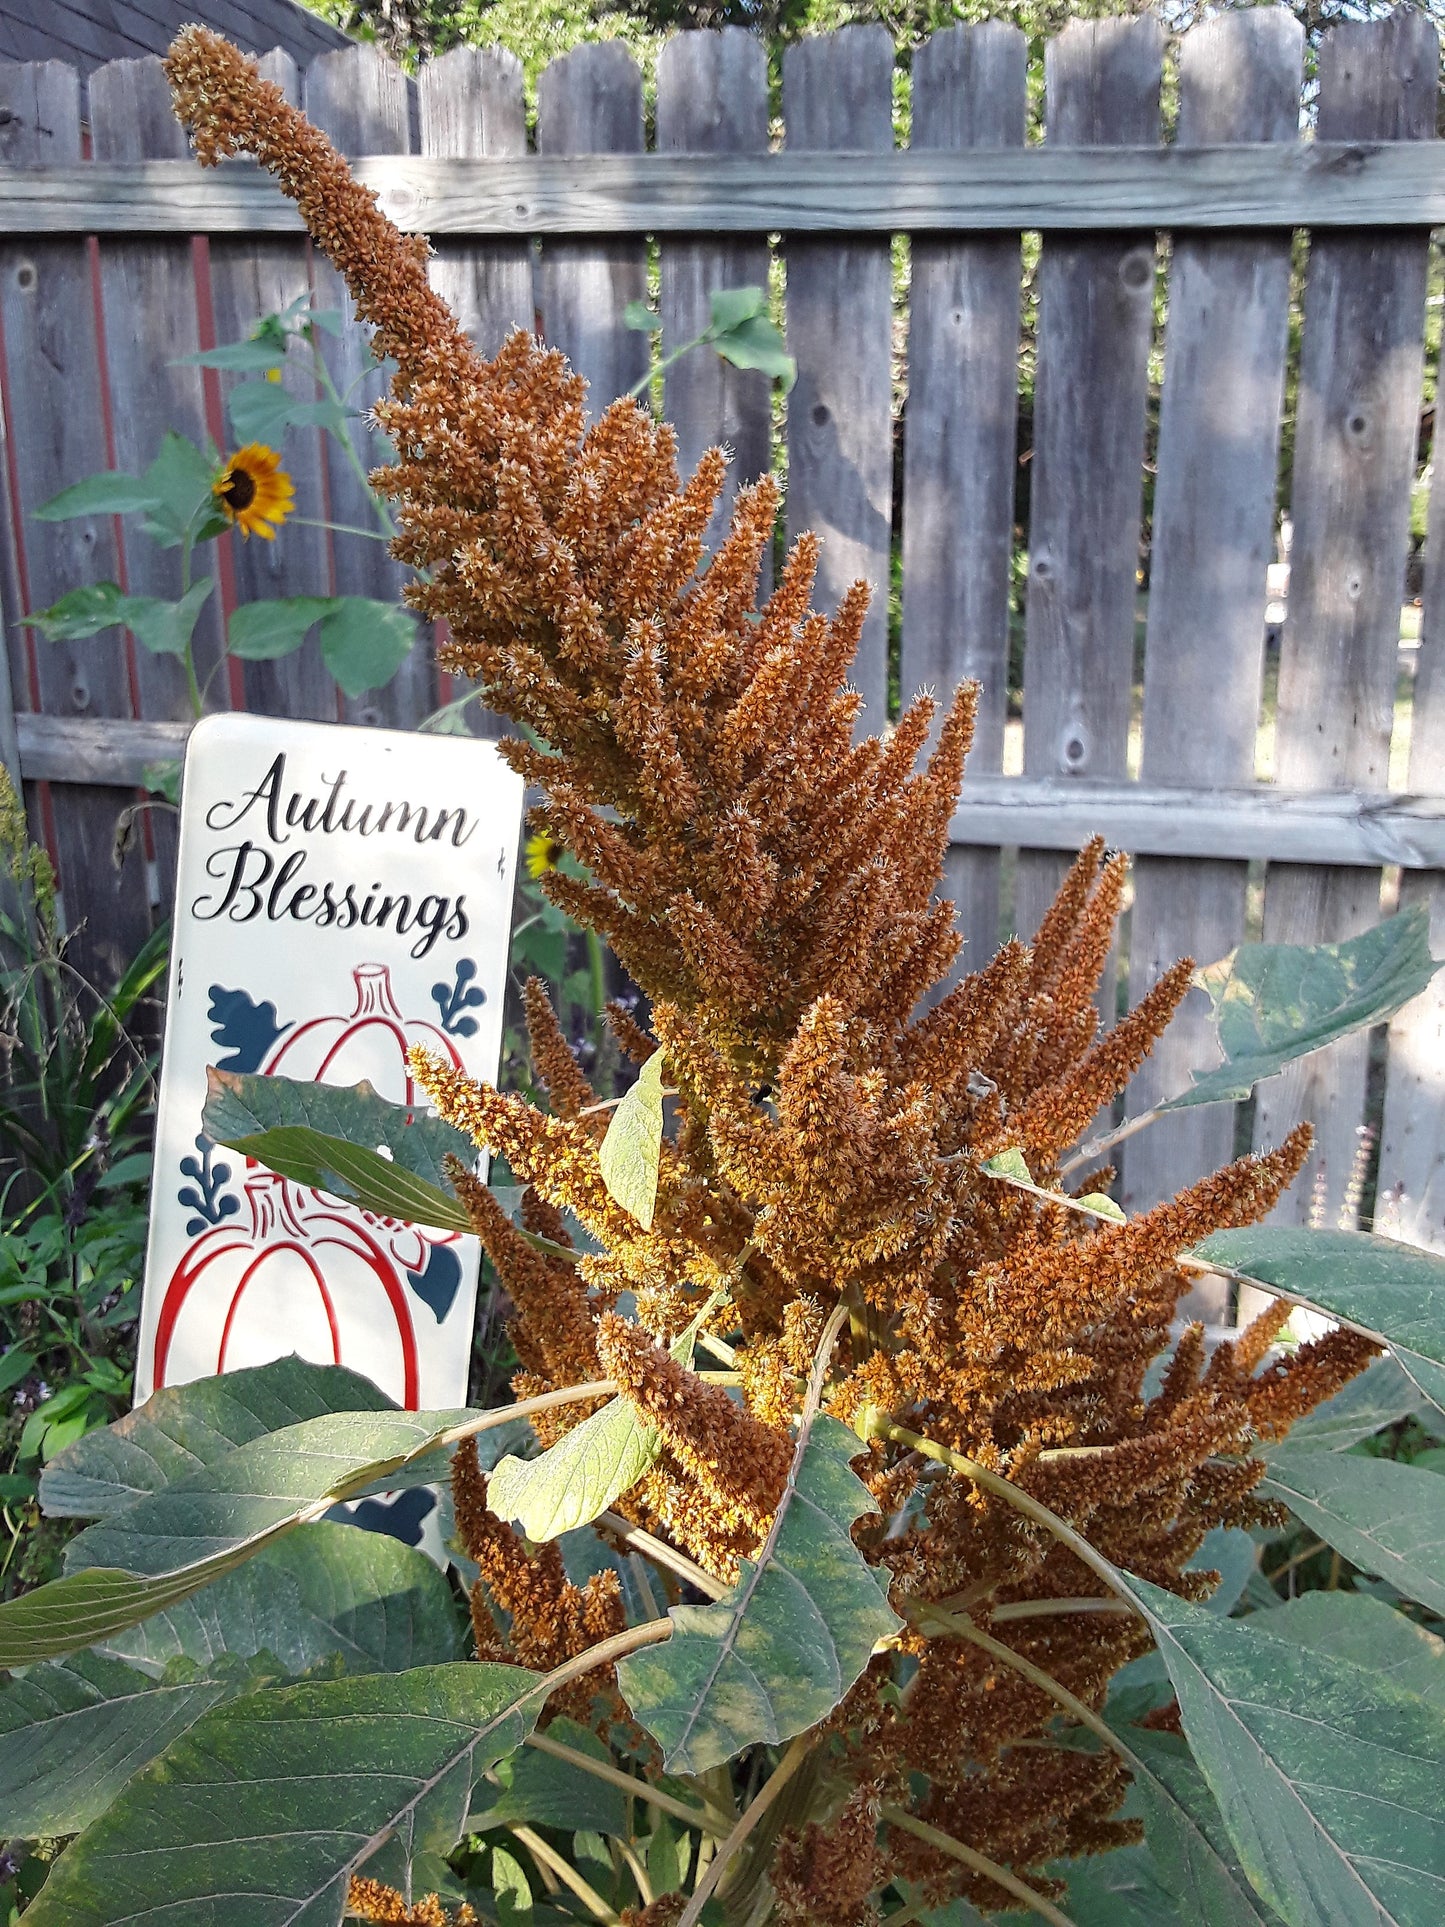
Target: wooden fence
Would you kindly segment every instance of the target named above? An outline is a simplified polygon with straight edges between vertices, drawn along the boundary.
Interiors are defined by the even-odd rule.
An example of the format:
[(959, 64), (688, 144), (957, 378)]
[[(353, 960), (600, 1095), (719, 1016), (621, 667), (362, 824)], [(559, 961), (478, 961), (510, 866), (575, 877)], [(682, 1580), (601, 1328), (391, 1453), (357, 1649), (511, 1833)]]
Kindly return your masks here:
[[(1439, 45), (1420, 15), (1334, 30), (1320, 52), (1314, 125), (1301, 134), (1302, 38), (1290, 14), (1267, 9), (1214, 18), (1184, 38), (1173, 71), (1178, 117), (1162, 138), (1163, 36), (1151, 19), (1073, 24), (1048, 48), (1043, 126), (1031, 127), (1023, 37), (1002, 24), (944, 31), (912, 56), (907, 147), (895, 148), (895, 49), (881, 29), (857, 28), (790, 47), (783, 61), (781, 148), (773, 141), (764, 49), (742, 31), (677, 36), (660, 54), (650, 151), (641, 74), (621, 45), (585, 46), (553, 62), (541, 77), (532, 152), (518, 63), (495, 48), (454, 51), (409, 83), (371, 49), (265, 67), (353, 157), (396, 218), (435, 236), (434, 281), (488, 352), (519, 322), (562, 346), (605, 402), (647, 372), (650, 343), (621, 322), (657, 262), (666, 343), (698, 332), (711, 289), (785, 279), (787, 338), (800, 370), (779, 434), (767, 380), (697, 352), (667, 373), (664, 400), (686, 464), (717, 439), (735, 451), (734, 480), (785, 467), (788, 528), (822, 531), (824, 604), (861, 573), (877, 590), (855, 675), (875, 722), (885, 719), (891, 666), (903, 692), (980, 677), (983, 716), (948, 867), (973, 962), (985, 959), (1003, 926), (1031, 930), (1071, 851), (1095, 827), (1138, 854), (1127, 963), (1135, 997), (1180, 953), (1211, 961), (1249, 934), (1302, 942), (1347, 937), (1399, 900), (1429, 900), (1445, 945), (1445, 570), (1427, 569), (1420, 646), (1403, 655), (1399, 632), (1420, 427), (1432, 222), (1445, 222), (1445, 163), (1435, 136)], [(15, 717), (2, 723), (91, 955), (132, 949), (168, 892), (169, 832), (112, 865), (111, 832), (144, 763), (179, 740), (186, 707), (177, 665), (117, 643), (36, 644), (13, 618), (101, 575), (172, 594), (166, 559), (109, 522), (39, 524), (29, 512), (88, 471), (144, 464), (167, 426), (222, 440), (222, 378), (175, 362), (307, 292), (332, 305), (339, 291), (274, 188), (245, 164), (206, 177), (189, 163), (154, 61), (102, 67), (87, 88), (63, 65), (0, 68), (0, 308), (7, 506), (0, 551)], [(1395, 1021), (1385, 1058), (1379, 1218), (1410, 1239), (1445, 1246), (1445, 1007), (1437, 996)], [(1320, 1128), (1315, 1184), (1335, 1219), (1382, 1059), (1363, 1039), (1338, 1046), (1261, 1090), (1252, 1129), (1273, 1142), (1302, 1114)], [(262, 593), (393, 592), (398, 574), (379, 545), (292, 524), (278, 543), (229, 546), (222, 604)], [(1136, 1209), (1232, 1154), (1240, 1119), (1220, 1106), (1184, 1114), (1125, 1146), (1122, 1199)], [(336, 716), (335, 695), (312, 654), (248, 666), (232, 698), (273, 714)], [(1266, 582), (1282, 500), (1293, 519), (1292, 573), (1265, 783)], [(362, 519), (356, 483), (309, 430), (286, 444), (299, 492), (343, 523)], [(1132, 1110), (1180, 1087), (1209, 1054), (1204, 1012), (1190, 1008), (1129, 1096)], [(392, 687), (339, 710), (353, 721), (411, 725), (437, 694), (420, 658)], [(1005, 774), (1010, 634), (1022, 608), (1022, 773)], [(365, 367), (355, 327), (334, 348), (338, 378)], [(1020, 464), (1020, 339), (1034, 369)], [(1408, 775), (1392, 790), (1389, 753), (1409, 725)], [(1431, 544), (1445, 544), (1445, 488), (1433, 497)]]

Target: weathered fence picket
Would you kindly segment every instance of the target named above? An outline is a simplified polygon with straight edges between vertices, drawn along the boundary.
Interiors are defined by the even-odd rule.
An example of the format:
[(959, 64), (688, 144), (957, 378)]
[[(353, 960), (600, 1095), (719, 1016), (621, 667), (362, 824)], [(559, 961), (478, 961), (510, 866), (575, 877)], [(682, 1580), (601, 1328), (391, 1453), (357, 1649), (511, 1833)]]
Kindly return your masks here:
[[(881, 29), (856, 27), (787, 50), (777, 142), (762, 45), (742, 30), (676, 35), (660, 55), (650, 154), (642, 72), (620, 43), (577, 48), (541, 75), (533, 154), (518, 62), (494, 47), (454, 51), (407, 81), (370, 48), (325, 55), (302, 76), (278, 54), (265, 67), (339, 141), (405, 224), (438, 227), (432, 279), (488, 354), (514, 325), (536, 325), (589, 378), (592, 415), (647, 374), (652, 346), (622, 319), (627, 302), (657, 296), (665, 353), (705, 327), (713, 290), (785, 280), (784, 326), (799, 378), (782, 414), (769, 380), (698, 350), (666, 371), (662, 390), (686, 471), (714, 441), (733, 451), (729, 490), (774, 467), (786, 483), (786, 528), (823, 535), (818, 602), (830, 609), (859, 574), (875, 593), (855, 674), (873, 728), (918, 689), (982, 679), (980, 729), (947, 869), (974, 965), (1005, 928), (1031, 929), (1067, 858), (1092, 827), (1140, 853), (1127, 940), (1132, 998), (1182, 952), (1210, 962), (1260, 926), (1270, 938), (1332, 940), (1372, 923), (1402, 864), (1401, 902), (1429, 901), (1445, 949), (1445, 488), (1434, 488), (1411, 724), (1410, 795), (1389, 791), (1411, 487), (1416, 473), (1430, 220), (1445, 218), (1445, 155), (1433, 138), (1440, 45), (1421, 14), (1333, 30), (1320, 48), (1317, 140), (1300, 136), (1302, 35), (1289, 12), (1265, 9), (1205, 21), (1179, 44), (1177, 130), (1160, 143), (1164, 37), (1151, 20), (1074, 22), (1047, 48), (1043, 141), (1030, 140), (1025, 40), (1004, 24), (950, 28), (914, 52), (908, 82), (909, 146), (895, 150), (896, 54)], [(58, 858), (81, 963), (106, 967), (137, 944), (168, 894), (174, 851), (162, 821), (114, 868), (110, 835), (145, 762), (176, 747), (189, 709), (178, 665), (102, 637), (41, 644), (16, 619), (101, 576), (173, 594), (175, 560), (111, 522), (36, 524), (39, 502), (96, 467), (144, 465), (166, 427), (227, 440), (222, 403), (237, 377), (173, 365), (197, 346), (236, 338), (301, 294), (344, 308), (343, 292), (276, 195), (241, 168), (204, 176), (184, 162), (157, 62), (125, 62), (90, 77), (86, 160), (77, 78), (62, 67), (0, 69), (0, 328), (6, 432), (0, 567), (11, 676), (0, 692), (0, 741)], [(1381, 1226), (1445, 1249), (1445, 992), (1396, 1019), (1385, 1052), (1379, 1207)], [(401, 577), (380, 544), (295, 521), (275, 544), (227, 538), (200, 645), (209, 668), (229, 609), (258, 595), (394, 594)], [(1329, 1222), (1341, 1208), (1366, 1111), (1367, 1044), (1357, 1039), (1260, 1091), (1253, 1141), (1274, 1142), (1300, 1114), (1323, 1126), (1317, 1184)], [(415, 725), (436, 701), (436, 678), (422, 650), (386, 691), (340, 702), (313, 638), (299, 655), (216, 679), (209, 695), (269, 713)], [(1121, 1147), (1121, 1198), (1138, 1210), (1231, 1153), (1239, 1120), (1225, 1107), (1188, 1112)], [(1257, 781), (1268, 568), (1282, 508), (1296, 531), (1277, 704), (1275, 782)], [(285, 440), (301, 511), (364, 527), (370, 513), (359, 479), (318, 429)], [(1130, 1114), (1181, 1087), (1210, 1047), (1198, 997), (1129, 1092)], [(1309, 232), (1297, 420), (1285, 417), (1292, 264), (1299, 230)], [(351, 320), (327, 364), (365, 402), (380, 386)], [(1009, 682), (1012, 587), (1023, 560), (1022, 778)], [(1019, 374), (1025, 233), (1039, 231), (1037, 324)], [(1147, 410), (1161, 361), (1157, 462), (1144, 469)], [(1009, 901), (1000, 850), (1021, 846)], [(1284, 426), (1292, 426), (1292, 473), (1278, 479)]]

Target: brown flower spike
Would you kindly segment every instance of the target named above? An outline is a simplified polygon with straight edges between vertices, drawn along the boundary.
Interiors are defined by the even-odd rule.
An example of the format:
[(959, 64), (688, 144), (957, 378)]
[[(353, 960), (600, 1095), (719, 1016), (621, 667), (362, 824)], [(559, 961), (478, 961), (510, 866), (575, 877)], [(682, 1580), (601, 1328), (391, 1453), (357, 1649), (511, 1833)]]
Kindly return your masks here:
[[(222, 38), (194, 26), (177, 37), (167, 71), (203, 162), (249, 152), (278, 177), (395, 365), (394, 398), (376, 409), (400, 456), (373, 479), (395, 505), (399, 557), (428, 571), (409, 598), (449, 630), (446, 666), (477, 678), (489, 704), (535, 734), (502, 752), (545, 795), (539, 825), (580, 860), (586, 879), (548, 869), (551, 899), (604, 934), (651, 1002), (650, 1033), (619, 1012), (618, 1036), (634, 1059), (661, 1048), (679, 1111), (649, 1231), (613, 1202), (601, 1177), (591, 1092), (537, 991), (527, 1000), (552, 1116), (420, 1059), (416, 1066), (441, 1112), (505, 1157), (528, 1190), (527, 1240), (474, 1184), (459, 1186), (515, 1306), (513, 1331), (527, 1392), (612, 1374), (666, 1441), (659, 1464), (617, 1507), (726, 1577), (763, 1536), (789, 1457), (787, 1420), (821, 1320), (844, 1296), (854, 1314), (834, 1357), (826, 1405), (846, 1421), (868, 1406), (1008, 1477), (1078, 1526), (1107, 1558), (1186, 1596), (1207, 1593), (1211, 1576), (1185, 1570), (1211, 1527), (1256, 1522), (1254, 1438), (1275, 1435), (1361, 1368), (1371, 1347), (1339, 1333), (1261, 1371), (1263, 1345), (1246, 1336), (1207, 1356), (1198, 1330), (1185, 1335), (1158, 1391), (1143, 1389), (1187, 1281), (1177, 1256), (1210, 1230), (1263, 1217), (1301, 1167), (1307, 1135), (1235, 1164), (1125, 1226), (1101, 1225), (997, 1182), (980, 1165), (1016, 1145), (1046, 1188), (1065, 1150), (1125, 1085), (1185, 994), (1188, 964), (1172, 969), (1118, 1028), (1100, 1040), (1094, 998), (1112, 940), (1125, 871), (1096, 841), (1077, 862), (1031, 949), (1014, 943), (931, 1005), (959, 950), (952, 907), (935, 896), (972, 724), (975, 690), (959, 689), (934, 735), (934, 702), (920, 696), (886, 737), (857, 736), (860, 702), (845, 681), (867, 604), (861, 585), (828, 617), (809, 606), (818, 544), (804, 535), (760, 610), (755, 595), (778, 504), (771, 479), (744, 490), (712, 558), (702, 548), (725, 473), (717, 450), (683, 483), (671, 432), (627, 400), (585, 425), (583, 385), (559, 355), (519, 332), (485, 362), (427, 283), (425, 242), (398, 234), (326, 141)], [(1092, 1706), (1147, 1637), (1128, 1615), (1066, 1610), (1098, 1581), (1012, 1506), (876, 1438), (859, 1459), (881, 1512), (856, 1530), (866, 1557), (888, 1571), (917, 1670), (899, 1694), (880, 1655), (829, 1724), (831, 1814), (803, 1813), (775, 1848), (786, 1919), (861, 1922), (892, 1875), (997, 1907), (998, 1889), (885, 1818), (902, 1807), (1048, 1891), (1041, 1865), (1133, 1837), (1114, 1816), (1127, 1776), (1114, 1756), (1052, 1746), (1053, 1702), (994, 1656), (921, 1615), (925, 1601), (957, 1601), (980, 1630), (1002, 1603), (1049, 1602), (1047, 1611), (1000, 1622), (997, 1638)], [(532, 1552), (488, 1511), (480, 1469), (458, 1454), (458, 1517), (485, 1574), (474, 1608), (481, 1651), (502, 1650), (493, 1605), (510, 1614), (506, 1650), (539, 1667), (586, 1648), (621, 1621), (614, 1586), (572, 1587), (552, 1551)], [(653, 1336), (671, 1338), (718, 1287), (728, 1291), (746, 1405), (709, 1390), (614, 1309), (626, 1290)], [(568, 1251), (564, 1210), (601, 1249)]]

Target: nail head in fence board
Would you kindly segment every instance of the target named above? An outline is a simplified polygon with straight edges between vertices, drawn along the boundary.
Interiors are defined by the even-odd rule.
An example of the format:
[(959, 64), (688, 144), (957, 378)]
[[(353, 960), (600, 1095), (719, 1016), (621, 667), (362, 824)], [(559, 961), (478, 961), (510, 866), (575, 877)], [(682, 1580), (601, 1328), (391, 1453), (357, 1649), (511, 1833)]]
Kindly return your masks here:
[[(356, 171), (392, 219), (411, 232), (518, 239), (540, 234), (756, 233), (777, 231), (861, 234), (978, 231), (1110, 232), (1144, 228), (1372, 228), (1445, 224), (1445, 156), (1392, 143), (1291, 141), (1277, 148), (1086, 147), (1068, 151), (1033, 145), (1006, 159), (996, 151), (723, 155), (598, 155), (584, 177), (560, 160), (539, 155), (490, 161), (388, 156), (363, 157)], [(237, 159), (210, 171), (166, 161), (96, 171), (87, 166), (0, 167), (0, 233), (299, 233), (301, 219), (273, 182), (249, 162)]]
[[(319, 56), (307, 67), (304, 83), (306, 114), (344, 154), (409, 149), (408, 77), (375, 47), (361, 45)], [(371, 330), (357, 320), (342, 276), (316, 250), (312, 266), (315, 303), (320, 308), (339, 308), (345, 316), (344, 333), (338, 338), (318, 330), (318, 345), (338, 391), (363, 412), (389, 391), (390, 364), (379, 368), (370, 351)], [(414, 622), (416, 642), (392, 681), (355, 698), (341, 696), (340, 709), (343, 721), (396, 728), (412, 727), (434, 708), (435, 679), (430, 635)], [(331, 548), (335, 592), (397, 603), (410, 572), (394, 561), (381, 541), (332, 531)], [(328, 432), (322, 438), (330, 520), (353, 528), (379, 529), (371, 495), (334, 437)], [(381, 458), (365, 416), (348, 423), (354, 447), (367, 470)]]
[[(460, 46), (424, 65), (417, 74), (421, 154), (440, 159), (486, 159), (489, 163), (526, 154), (526, 117), (522, 67), (517, 57), (505, 48)], [(493, 356), (514, 328), (535, 328), (532, 240), (455, 240), (442, 237), (433, 243), (430, 282), (483, 354)], [(506, 731), (502, 718), (473, 703), (465, 713), (472, 733), (494, 741)]]
[[(623, 327), (623, 311), (630, 301), (646, 299), (646, 246), (641, 239), (547, 242), (543, 247), (536, 281), (541, 332), (547, 343), (559, 347), (589, 383), (588, 418), (594, 421), (648, 371), (648, 337)], [(642, 152), (644, 140), (641, 74), (631, 54), (620, 41), (580, 46), (552, 61), (539, 77), (537, 139), (540, 153), (565, 156)]]
[[(1066, 236), (1046, 240), (1038, 270), (1039, 301), (1024, 662), (1024, 762), (1027, 775), (1062, 779), (1124, 776), (1131, 699), (1145, 417), (1155, 284), (1155, 235), (1142, 231), (1101, 240)], [(1071, 23), (1046, 48), (1046, 142), (1060, 146), (1150, 141), (1158, 137), (1163, 34), (1149, 17)], [(1057, 856), (1020, 851), (1015, 926), (1032, 935), (1066, 867)], [(1100, 1004), (1111, 1009), (1107, 977)]]
[[(264, 313), (281, 310), (310, 289), (309, 249), (303, 234), (213, 239), (210, 249), (210, 273), (216, 341), (223, 344), (246, 336)], [(291, 521), (273, 542), (231, 535), (237, 598), (240, 604), (263, 598), (329, 594), (331, 580), (325, 531)], [(253, 712), (313, 720), (336, 720), (337, 690), (323, 663), (314, 633), (297, 653), (276, 661), (247, 662), (243, 666), (245, 706)], [(320, 429), (292, 428), (287, 432), (281, 453), (295, 486), (298, 512), (320, 519), (324, 500)], [(281, 87), (289, 101), (299, 101), (299, 81), (295, 62), (279, 49), (261, 58), (261, 74)], [(284, 380), (289, 391), (306, 403), (317, 399), (315, 383), (301, 371), (302, 356), (288, 355)], [(222, 372), (219, 378), (223, 398), (242, 377)], [(226, 418), (227, 447), (235, 447)]]
[[(867, 580), (872, 597), (850, 679), (866, 700), (863, 727), (877, 730), (887, 718), (892, 469), (891, 349), (893, 277), (889, 242), (836, 238), (788, 241), (786, 253), (788, 346), (799, 372), (787, 406), (788, 481), (787, 523), (790, 540), (810, 528), (822, 539), (814, 605), (831, 614), (854, 581)], [(892, 150), (893, 39), (881, 27), (855, 26), (787, 46), (783, 66), (785, 137), (789, 150), (847, 149)]]
[[(1278, 438), (1289, 337), (1291, 240), (1253, 234), (1177, 235), (1172, 255), (1153, 522), (1144, 686), (1142, 779), (1148, 783), (1246, 785), (1253, 780), (1277, 481)], [(1298, 126), (1303, 54), (1303, 29), (1284, 7), (1223, 14), (1196, 26), (1181, 42), (1179, 66), (1179, 142), (1287, 140)], [(1231, 951), (1245, 935), (1247, 869), (1239, 863), (1142, 858), (1135, 863), (1130, 962), (1131, 1001), (1137, 1001), (1181, 955), (1207, 964)], [(1122, 1146), (1120, 1200), (1130, 1213), (1145, 1209), (1229, 1161), (1234, 1147), (1235, 1107), (1213, 1104), (1169, 1115)], [(1125, 1115), (1134, 1115), (1188, 1087), (1191, 1072), (1218, 1058), (1209, 1004), (1201, 991), (1194, 990), (1129, 1087)], [(1184, 1315), (1220, 1319), (1230, 1308), (1227, 1281), (1207, 1280), (1190, 1293)]]
[[(914, 238), (912, 242), (904, 453), (901, 691), (904, 706), (924, 687), (946, 705), (959, 681), (974, 676), (982, 686), (969, 771), (1000, 772), (1006, 719), (1022, 261), (1017, 238)], [(912, 64), (912, 148), (1023, 147), (1026, 123), (1026, 43), (1020, 30), (998, 21), (939, 32), (917, 50)], [(951, 849), (945, 861), (944, 888), (955, 904), (966, 945), (959, 967), (980, 967), (995, 950), (1000, 918), (998, 851)]]
[[(766, 152), (768, 141), (767, 56), (760, 39), (744, 28), (732, 27), (716, 32), (688, 32), (667, 40), (658, 59), (656, 137), (659, 152)], [(685, 478), (693, 472), (702, 453), (717, 443), (727, 447), (731, 460), (723, 495), (709, 531), (709, 547), (715, 546), (726, 528), (738, 488), (768, 472), (770, 460), (772, 381), (760, 371), (734, 368), (708, 346), (689, 353), (665, 372), (663, 416), (677, 432), (679, 468)], [(768, 285), (769, 255), (766, 234), (732, 240), (688, 236), (664, 240), (660, 249), (662, 346), (665, 353), (700, 334), (710, 323), (710, 295), (717, 290)], [(765, 554), (761, 591), (767, 594), (771, 557)]]
[[(122, 470), (141, 474), (158, 453), (168, 430), (178, 431), (204, 450), (208, 440), (202, 370), (175, 363), (200, 348), (193, 247), (187, 239), (156, 236), (133, 239), (113, 237), (100, 241), (100, 273), (106, 361), (112, 405), (116, 465)], [(94, 164), (157, 158), (187, 159), (189, 142), (176, 116), (160, 59), (149, 57), (111, 62), (90, 74), (88, 92)], [(134, 645), (135, 689), (142, 718), (190, 721), (193, 711), (180, 658), (158, 655)], [(127, 591), (172, 599), (181, 593), (180, 551), (157, 548), (133, 516), (122, 525)], [(196, 670), (203, 687), (220, 657), (222, 638), (221, 595), (213, 545), (196, 555), (194, 574), (217, 577), (215, 589), (199, 615), (194, 634)], [(171, 916), (178, 826), (173, 811), (154, 808), (146, 817), (157, 864), (156, 887), (160, 917)], [(226, 691), (213, 685), (213, 699), (224, 704)]]
[[(0, 315), (5, 343), (7, 416), (20, 498), (16, 505), (31, 610), (46, 607), (71, 589), (118, 576), (114, 523), (110, 516), (43, 524), (30, 519), (34, 510), (61, 489), (108, 465), (90, 260), (84, 239), (16, 241), (0, 248)], [(144, 940), (149, 924), (144, 855), (137, 842), (119, 867), (112, 856), (118, 813), (135, 801), (133, 792), (79, 785), (52, 798), (55, 850), (74, 965), (107, 989)], [(0, 158), (12, 163), (80, 158), (79, 78), (62, 62), (0, 66), (0, 99), (10, 116), (0, 128)], [(120, 632), (104, 632), (90, 640), (35, 644), (41, 707), (56, 715), (129, 715), (129, 694)], [(24, 630), (12, 630), (12, 661), (25, 663)]]
[[(1445, 1252), (1445, 975), (1438, 975), (1424, 993), (1396, 1015), (1390, 1024), (1375, 1224), (1382, 1233)], [(1445, 765), (1445, 468), (1437, 462), (1430, 498), (1420, 643), (1416, 658), (1410, 746), (1409, 781), (1439, 780)], [(1431, 913), (1431, 951), (1445, 957), (1445, 866), (1429, 871), (1404, 875), (1399, 907), (1425, 902)]]
[[(1294, 522), (1289, 609), (1281, 650), (1277, 739), (1277, 778), (1288, 787), (1382, 787), (1387, 782), (1398, 660), (1398, 639), (1422, 374), (1428, 234), (1391, 237), (1315, 236), (1306, 285), (1291, 509)], [(1323, 138), (1425, 140), (1434, 134), (1440, 43), (1424, 15), (1402, 12), (1378, 24), (1340, 26), (1324, 37), (1319, 60), (1319, 132)], [(1324, 1187), (1325, 1223), (1335, 1223), (1348, 1185), (1365, 1110), (1368, 1038), (1358, 1035), (1300, 1062), (1260, 1087), (1255, 1141), (1274, 1144), (1301, 1117), (1315, 1125), (1316, 1147), (1304, 1174), (1277, 1210), (1283, 1222), (1307, 1219), (1316, 1180)], [(1265, 938), (1308, 944), (1347, 938), (1379, 919), (1379, 878), (1368, 872), (1300, 868), (1272, 865), (1266, 880)]]

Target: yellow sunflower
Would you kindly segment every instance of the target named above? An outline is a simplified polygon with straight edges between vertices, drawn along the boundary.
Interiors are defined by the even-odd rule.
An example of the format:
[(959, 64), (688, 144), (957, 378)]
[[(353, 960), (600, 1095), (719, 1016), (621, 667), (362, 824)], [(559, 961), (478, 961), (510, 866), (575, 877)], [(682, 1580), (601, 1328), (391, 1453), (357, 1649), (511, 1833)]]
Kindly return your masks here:
[(295, 491), (290, 477), (280, 464), (280, 456), (264, 444), (254, 443), (243, 447), (229, 457), (213, 483), (213, 493), (226, 517), (248, 537), (255, 532), (269, 541), (294, 507)]
[(525, 865), (530, 879), (536, 881), (558, 867), (563, 852), (560, 843), (550, 832), (542, 831), (527, 838), (524, 848)]

